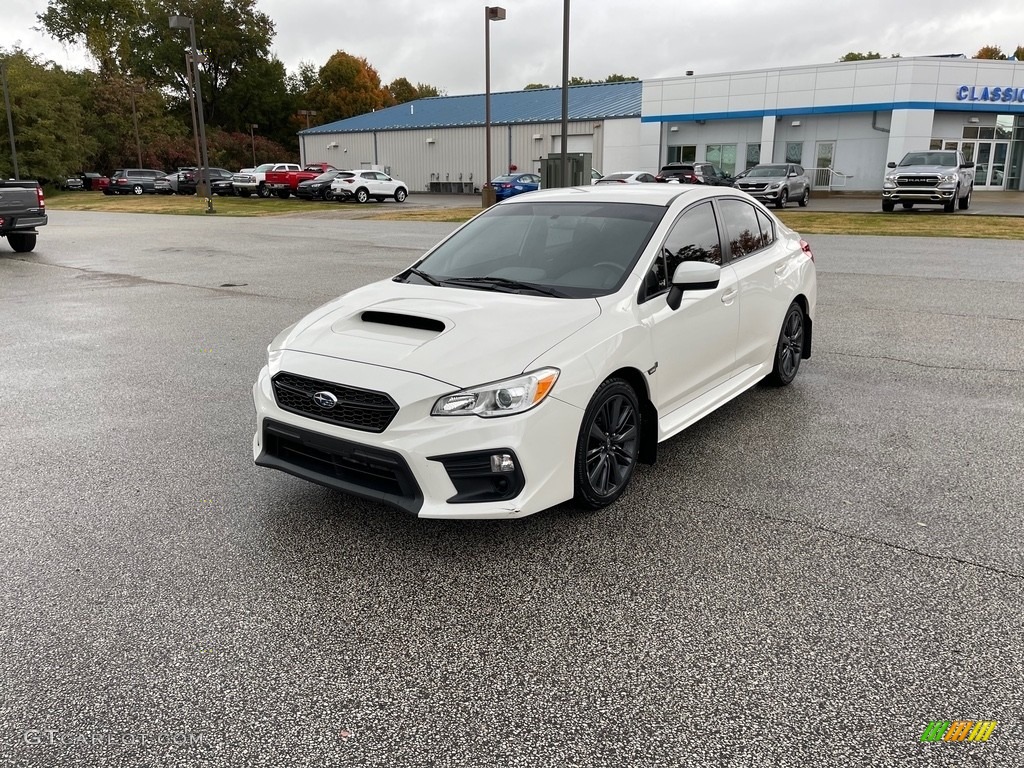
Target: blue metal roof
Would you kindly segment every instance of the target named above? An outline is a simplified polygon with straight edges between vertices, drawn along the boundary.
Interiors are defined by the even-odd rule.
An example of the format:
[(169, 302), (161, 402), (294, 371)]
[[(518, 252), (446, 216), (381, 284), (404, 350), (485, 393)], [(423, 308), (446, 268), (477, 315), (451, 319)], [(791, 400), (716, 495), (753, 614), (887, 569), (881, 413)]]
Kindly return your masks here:
[[(483, 126), (485, 122), (485, 94), (426, 98), (300, 131), (300, 135), (428, 128)], [(641, 115), (642, 81), (573, 86), (569, 88), (568, 108), (570, 121), (636, 117)], [(549, 88), (491, 94), (491, 121), (492, 125), (555, 122), (561, 121), (561, 88)]]

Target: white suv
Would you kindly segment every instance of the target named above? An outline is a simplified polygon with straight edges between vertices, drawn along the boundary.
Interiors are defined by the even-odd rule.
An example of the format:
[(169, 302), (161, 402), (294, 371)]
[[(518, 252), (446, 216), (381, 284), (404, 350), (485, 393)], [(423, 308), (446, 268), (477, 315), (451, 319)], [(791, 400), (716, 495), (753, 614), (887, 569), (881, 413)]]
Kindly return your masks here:
[(364, 203), (372, 198), (380, 202), (390, 197), (399, 203), (404, 202), (408, 194), (408, 186), (402, 181), (395, 179), (380, 171), (368, 170), (358, 170), (356, 171), (343, 171), (335, 178), (331, 185), (331, 194), (333, 199), (341, 201), (353, 198), (360, 203)]

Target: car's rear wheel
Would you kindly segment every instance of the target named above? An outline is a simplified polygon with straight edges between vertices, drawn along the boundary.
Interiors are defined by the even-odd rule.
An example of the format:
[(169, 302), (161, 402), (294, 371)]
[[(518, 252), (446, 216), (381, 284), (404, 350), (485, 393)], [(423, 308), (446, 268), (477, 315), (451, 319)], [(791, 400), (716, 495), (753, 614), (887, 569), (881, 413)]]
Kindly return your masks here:
[(132, 188), (132, 194), (139, 196), (144, 194), (144, 190), (141, 184), (135, 184)]
[(277, 192), (277, 196), (282, 199), (287, 199), (290, 197), (290, 193), (287, 191), (283, 190)]
[(358, 189), (355, 194), (355, 198), (358, 203), (366, 203), (369, 199), (369, 192), (365, 189)]
[(396, 202), (401, 203), (405, 201), (407, 197), (407, 193), (405, 189), (399, 187), (394, 194), (394, 198)]
[(780, 209), (784, 207), (788, 201), (788, 194), (786, 189), (781, 189), (778, 199), (776, 203), (776, 207)]
[(800, 207), (807, 207), (810, 197), (810, 192), (809, 188), (805, 188), (803, 194), (798, 203)]
[(618, 378), (611, 378), (602, 383), (595, 393), (584, 414), (575, 451), (574, 476), (575, 500), (589, 509), (598, 509), (613, 503), (626, 490), (635, 468), (639, 452), (641, 420), (639, 405), (636, 394), (627, 382)]
[(901, 204), (902, 208), (908, 210), (913, 209), (915, 203), (911, 202), (904, 202)]
[(798, 372), (803, 354), (803, 350), (805, 334), (805, 316), (802, 308), (798, 302), (794, 301), (787, 310), (778, 339), (773, 369), (766, 379), (769, 384), (776, 386), (785, 386), (792, 382)]
[(958, 206), (960, 210), (968, 210), (970, 206), (971, 199), (973, 192), (973, 184), (968, 190), (967, 196), (959, 199)]
[(895, 203), (891, 201), (882, 201), (882, 208), (883, 212), (893, 212), (895, 209)]
[(31, 252), (36, 245), (37, 237), (35, 233), (8, 233), (7, 238), (14, 252), (23, 253)]

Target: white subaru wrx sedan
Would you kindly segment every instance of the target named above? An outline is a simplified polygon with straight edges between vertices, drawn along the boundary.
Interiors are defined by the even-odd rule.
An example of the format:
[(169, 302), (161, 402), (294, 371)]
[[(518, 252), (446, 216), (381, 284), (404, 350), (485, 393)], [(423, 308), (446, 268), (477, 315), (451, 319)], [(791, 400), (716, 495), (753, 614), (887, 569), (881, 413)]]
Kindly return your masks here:
[(658, 445), (765, 378), (774, 385), (789, 385), (810, 353), (816, 294), (815, 264), (808, 244), (744, 192), (720, 187), (651, 184), (543, 190), (510, 198), (464, 224), (398, 276), (353, 291), (317, 309), (274, 339), (253, 391), (257, 415), (253, 447), (255, 462), (350, 494), (379, 501), (426, 518), (508, 518), (528, 515), (574, 498), (581, 506), (600, 509), (625, 492), (638, 461), (654, 463)]

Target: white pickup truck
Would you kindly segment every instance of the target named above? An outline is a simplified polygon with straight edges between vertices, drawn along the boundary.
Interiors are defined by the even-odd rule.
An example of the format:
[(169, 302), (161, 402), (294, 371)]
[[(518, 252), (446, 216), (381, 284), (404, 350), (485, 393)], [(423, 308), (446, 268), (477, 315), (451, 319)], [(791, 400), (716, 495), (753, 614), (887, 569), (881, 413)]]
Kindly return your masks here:
[(48, 221), (45, 208), (45, 199), (41, 186), (35, 181), (0, 180), (0, 237), (6, 237), (14, 251), (20, 253), (32, 252), (36, 244), (37, 234), (36, 227), (46, 225)]
[(882, 211), (892, 212), (898, 202), (905, 209), (913, 208), (915, 204), (932, 205), (942, 205), (945, 212), (953, 212), (957, 206), (961, 210), (967, 210), (970, 205), (975, 179), (974, 163), (966, 160), (961, 152), (954, 150), (929, 150), (908, 152), (899, 163), (889, 161), (882, 188)]
[(253, 169), (244, 169), (232, 176), (232, 186), (235, 194), (244, 197), (250, 197), (253, 193), (264, 198), (268, 197), (273, 193), (266, 185), (266, 172), (271, 171), (300, 171), (302, 166), (292, 163), (265, 163)]

